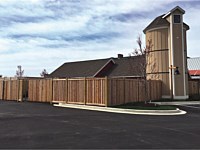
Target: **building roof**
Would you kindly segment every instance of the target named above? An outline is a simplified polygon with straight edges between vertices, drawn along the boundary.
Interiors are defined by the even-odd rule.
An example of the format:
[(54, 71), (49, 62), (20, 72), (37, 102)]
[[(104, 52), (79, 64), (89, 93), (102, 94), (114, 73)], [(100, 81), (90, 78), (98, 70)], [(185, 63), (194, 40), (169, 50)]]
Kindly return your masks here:
[(200, 76), (200, 70), (189, 70), (189, 74), (195, 76)]
[(191, 70), (200, 70), (200, 57), (196, 57), (194, 58), (190, 58), (186, 59), (188, 60), (188, 69)]
[(175, 7), (163, 16), (163, 18), (165, 18), (176, 10), (178, 10), (182, 13), (185, 14), (185, 12), (181, 7), (177, 6)]
[[(50, 74), (49, 75), (48, 77), (55, 78), (70, 78), (89, 77), (106, 77), (104, 76), (113, 77), (141, 77), (142, 75), (141, 69), (139, 66), (144, 63), (144, 59), (145, 60), (143, 56), (132, 56), (132, 57), (112, 58), (101, 59), (84, 61), (72, 62), (65, 63), (58, 68)], [(192, 79), (200, 78), (200, 57), (196, 57), (198, 58), (188, 58), (188, 67), (189, 73)]]
[(197, 58), (188, 58), (188, 66), (189, 74), (192, 79), (200, 79), (200, 57), (195, 57)]
[(170, 24), (166, 19), (162, 18), (165, 14), (162, 15), (157, 17), (142, 31), (145, 33), (146, 33), (146, 31), (151, 29), (165, 26), (169, 26)]
[[(180, 8), (182, 10), (179, 6), (176, 7), (169, 12), (160, 16), (156, 17), (143, 31), (145, 34), (147, 30), (148, 32), (148, 30), (160, 27), (169, 27), (170, 25), (171, 24), (167, 21), (166, 16), (167, 16), (173, 11)], [(186, 28), (186, 30), (189, 30), (189, 26), (185, 23), (183, 23), (184, 28)]]
[(65, 63), (58, 68), (49, 75), (48, 77), (57, 78), (69, 78), (88, 77), (106, 77), (104, 76), (113, 77), (140, 77), (141, 75), (140, 70), (138, 67), (144, 59), (143, 58), (145, 57), (140, 56), (137, 56), (133, 57), (113, 58), (102, 59), (83, 61)]

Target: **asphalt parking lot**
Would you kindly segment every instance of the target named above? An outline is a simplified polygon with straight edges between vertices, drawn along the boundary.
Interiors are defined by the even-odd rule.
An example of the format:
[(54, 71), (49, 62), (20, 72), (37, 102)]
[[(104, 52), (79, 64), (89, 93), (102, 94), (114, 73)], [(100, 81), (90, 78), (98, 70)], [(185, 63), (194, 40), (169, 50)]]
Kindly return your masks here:
[(200, 113), (200, 104), (197, 104), (193, 105), (189, 104), (190, 105), (184, 105), (178, 106), (179, 108), (183, 110), (187, 110), (190, 114), (193, 113), (198, 113), (196, 114)]
[(0, 148), (7, 148), (11, 149), (15, 148), (22, 149), (34, 149), (38, 148), (42, 149), (44, 148), (48, 149), (52, 148), (59, 149), (57, 148), (82, 149), (95, 149), (99, 148), (110, 149), (130, 148), (145, 149), (145, 148), (152, 149), (200, 149), (200, 109), (183, 106), (181, 109), (187, 110), (187, 114), (176, 116), (150, 116), (138, 115), (118, 114), (74, 109), (55, 107), (49, 104), (40, 103), (22, 102), (24, 103), (9, 101), (0, 101)]
[(195, 109), (200, 109), (200, 105), (185, 105), (184, 107)]

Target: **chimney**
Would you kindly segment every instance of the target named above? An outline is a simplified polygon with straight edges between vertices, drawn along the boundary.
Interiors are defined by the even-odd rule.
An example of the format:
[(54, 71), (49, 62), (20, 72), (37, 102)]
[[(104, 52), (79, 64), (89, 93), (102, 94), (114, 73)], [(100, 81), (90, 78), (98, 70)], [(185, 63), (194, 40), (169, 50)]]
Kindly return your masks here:
[(123, 54), (118, 54), (118, 59), (123, 58)]

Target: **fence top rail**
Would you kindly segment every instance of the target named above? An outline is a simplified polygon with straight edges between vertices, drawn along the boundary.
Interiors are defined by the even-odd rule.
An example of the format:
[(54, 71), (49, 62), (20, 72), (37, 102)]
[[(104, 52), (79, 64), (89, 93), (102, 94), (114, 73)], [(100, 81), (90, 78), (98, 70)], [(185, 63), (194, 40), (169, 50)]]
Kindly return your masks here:
[(95, 78), (87, 78), (77, 79), (73, 79), (71, 78), (66, 80), (71, 81), (81, 81), (88, 80), (86, 81), (91, 80), (105, 80), (105, 78), (100, 78), (102, 79), (97, 78), (99, 79)]
[[(86, 80), (88, 81), (92, 80), (90, 81), (95, 80), (93, 81), (97, 80), (96, 81), (100, 80), (104, 80), (106, 79), (116, 81), (114, 80), (119, 81), (130, 81), (143, 82), (146, 80), (142, 79), (138, 79), (122, 78), (113, 78), (109, 77), (99, 78), (90, 77), (84, 78), (45, 78), (35, 77), (37, 78), (31, 77), (27, 77), (22, 78), (0, 78), (0, 81), (4, 81), (17, 80), (22, 80), (35, 81), (44, 80), (42, 81), (46, 80), (49, 81), (47, 80), (58, 81), (67, 81), (65, 80), (72, 81), (82, 81)], [(147, 80), (147, 82), (162, 82), (159, 80)], [(198, 81), (188, 81), (194, 83), (198, 83)]]
[(0, 81), (19, 81), (24, 79), (0, 79)]
[[(39, 79), (39, 78), (34, 78), (30, 77), (32, 78), (28, 77), (2, 77), (4, 78), (0, 78), (0, 80), (6, 81), (13, 80), (30, 80)], [(40, 79), (44, 79), (45, 78), (41, 78)]]
[(66, 81), (68, 79), (51, 79), (54, 81)]
[(18, 78), (12, 77), (5, 77), (0, 79), (5, 81), (6, 79), (6, 81), (9, 80), (18, 80)]
[(160, 80), (149, 80), (139, 79), (135, 79), (121, 78), (109, 78), (107, 79), (112, 80), (125, 81), (123, 80), (128, 81), (132, 81), (143, 82), (147, 81), (148, 82), (163, 82)]

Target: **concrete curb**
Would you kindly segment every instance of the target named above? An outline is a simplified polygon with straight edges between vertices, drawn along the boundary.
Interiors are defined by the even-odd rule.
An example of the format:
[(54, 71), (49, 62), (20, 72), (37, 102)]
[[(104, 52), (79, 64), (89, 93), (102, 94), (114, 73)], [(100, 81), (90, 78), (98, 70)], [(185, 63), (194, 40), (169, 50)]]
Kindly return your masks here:
[(113, 108), (107, 107), (90, 106), (83, 105), (67, 104), (60, 103), (58, 104), (53, 104), (53, 106), (60, 107), (71, 108), (80, 109), (89, 110), (98, 111), (107, 112), (116, 113), (127, 114), (144, 115), (181, 115), (186, 114), (186, 111), (181, 110), (177, 108), (176, 110), (144, 110), (128, 109)]
[(181, 102), (177, 101), (175, 102), (150, 102), (152, 103), (160, 105), (191, 105), (200, 104), (200, 101), (179, 101)]

